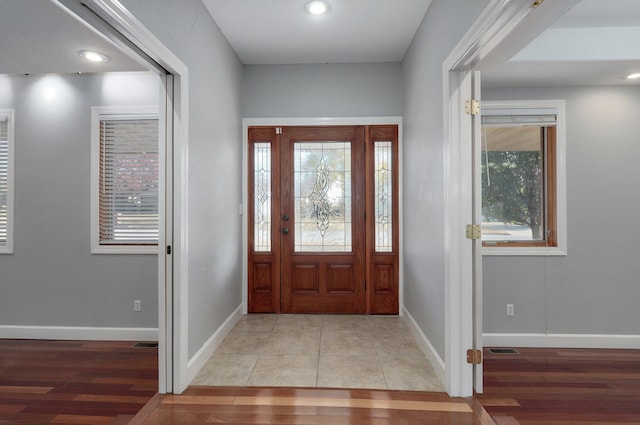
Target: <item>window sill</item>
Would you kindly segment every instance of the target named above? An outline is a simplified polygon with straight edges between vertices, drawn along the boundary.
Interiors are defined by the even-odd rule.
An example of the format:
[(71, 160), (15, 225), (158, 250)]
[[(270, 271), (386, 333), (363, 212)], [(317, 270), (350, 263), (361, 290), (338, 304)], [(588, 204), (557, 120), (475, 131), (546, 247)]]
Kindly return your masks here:
[(134, 254), (152, 254), (156, 255), (159, 254), (159, 248), (157, 245), (147, 246), (124, 246), (121, 245), (117, 246), (104, 246), (92, 247), (91, 254), (125, 254), (129, 255)]
[(567, 252), (566, 248), (558, 247), (501, 247), (482, 246), (482, 256), (566, 256)]

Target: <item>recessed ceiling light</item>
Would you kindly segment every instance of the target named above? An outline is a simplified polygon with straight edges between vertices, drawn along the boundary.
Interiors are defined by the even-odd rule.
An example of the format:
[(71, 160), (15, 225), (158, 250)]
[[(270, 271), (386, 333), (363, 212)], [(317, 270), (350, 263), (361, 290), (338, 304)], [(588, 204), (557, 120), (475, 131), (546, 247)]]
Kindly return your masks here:
[(640, 78), (640, 72), (636, 73), (633, 73), (627, 76), (627, 79), (636, 79)]
[(90, 61), (93, 62), (98, 62), (102, 63), (110, 61), (109, 60), (109, 58), (105, 55), (101, 53), (93, 51), (87, 50), (83, 50), (78, 52), (79, 55), (85, 59)]
[(327, 2), (319, 0), (309, 1), (305, 6), (305, 7), (310, 14), (317, 15), (321, 15), (327, 13), (329, 9), (329, 5)]

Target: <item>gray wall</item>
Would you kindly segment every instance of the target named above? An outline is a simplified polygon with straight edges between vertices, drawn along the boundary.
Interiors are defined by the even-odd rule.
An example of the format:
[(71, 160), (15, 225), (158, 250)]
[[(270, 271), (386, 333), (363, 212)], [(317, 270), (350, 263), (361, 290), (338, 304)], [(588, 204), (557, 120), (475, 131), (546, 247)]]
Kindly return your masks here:
[(188, 296), (189, 309), (188, 326), (188, 351), (191, 358), (242, 302), (242, 217), (238, 215), (238, 207), (242, 200), (242, 122), (241, 106), (242, 65), (200, 0), (172, 1), (124, 0), (123, 4), (189, 68), (189, 233), (188, 237), (189, 273)]
[(248, 117), (339, 117), (364, 116), (400, 116), (402, 112), (402, 82), (401, 65), (397, 63), (374, 63), (372, 64), (334, 64), (245, 66), (244, 75), (243, 116)]
[[(158, 105), (159, 81), (155, 75), (143, 74), (0, 76), (0, 108), (15, 108), (15, 213), (14, 254), (0, 255), (0, 325), (119, 327), (137, 327), (158, 328), (157, 255), (91, 255), (90, 247), (91, 106)], [(133, 299), (142, 300), (142, 312), (133, 312)]]
[(442, 63), (450, 53), (489, 1), (447, 0), (434, 0), (428, 10), (424, 20), (405, 58), (403, 65), (404, 93), (403, 123), (404, 163), (403, 173), (404, 219), (404, 304), (443, 360), (445, 356), (444, 218), (443, 119)]
[[(484, 310), (484, 331), (490, 333), (632, 334), (640, 335), (640, 284), (640, 265), (637, 241), (640, 236), (640, 225), (637, 220), (640, 203), (638, 187), (640, 171), (636, 161), (640, 156), (640, 86), (621, 86), (615, 87), (536, 88), (532, 89), (483, 89), (483, 100), (566, 99), (567, 117), (567, 191), (568, 253), (567, 257), (483, 257)], [(506, 303), (515, 303), (515, 317), (506, 317)]]

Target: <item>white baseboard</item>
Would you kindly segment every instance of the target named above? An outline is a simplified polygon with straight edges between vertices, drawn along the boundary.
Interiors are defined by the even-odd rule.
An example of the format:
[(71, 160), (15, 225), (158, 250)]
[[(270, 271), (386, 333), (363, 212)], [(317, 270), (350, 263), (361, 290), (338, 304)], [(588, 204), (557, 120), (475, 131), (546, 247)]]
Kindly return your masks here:
[(54, 326), (29, 326), (7, 325), (0, 325), (0, 338), (5, 339), (26, 339), (59, 340), (128, 341), (158, 341), (158, 328), (123, 328), (101, 327), (76, 327)]
[(237, 323), (239, 322), (243, 315), (243, 305), (241, 304), (225, 321), (214, 333), (199, 350), (189, 361), (187, 367), (187, 382), (191, 382), (197, 375), (204, 366), (208, 359), (212, 356), (215, 351)]
[(445, 363), (436, 351), (428, 339), (424, 334), (409, 312), (408, 312), (404, 306), (401, 307), (402, 312), (401, 317), (404, 319), (415, 338), (418, 345), (425, 354), (430, 362), (437, 376), (444, 385), (446, 382), (446, 370)]
[(487, 333), (483, 335), (483, 345), (486, 347), (521, 347), (544, 348), (566, 348), (619, 349), (640, 349), (640, 335), (614, 335), (592, 334), (518, 334), (496, 333)]

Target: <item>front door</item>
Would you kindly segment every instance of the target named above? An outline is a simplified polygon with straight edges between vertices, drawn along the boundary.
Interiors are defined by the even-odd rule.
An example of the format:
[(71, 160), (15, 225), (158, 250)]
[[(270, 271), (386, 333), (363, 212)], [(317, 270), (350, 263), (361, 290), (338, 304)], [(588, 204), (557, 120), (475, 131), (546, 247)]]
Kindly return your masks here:
[(334, 126), (330, 127), (293, 127), (277, 128), (253, 127), (249, 129), (250, 182), (249, 259), (249, 312), (313, 313), (368, 313), (397, 314), (398, 310), (397, 163), (397, 126)]
[(365, 261), (364, 248), (365, 242), (364, 127), (290, 127), (283, 129), (281, 141), (281, 269), (282, 311), (289, 313), (365, 313)]

